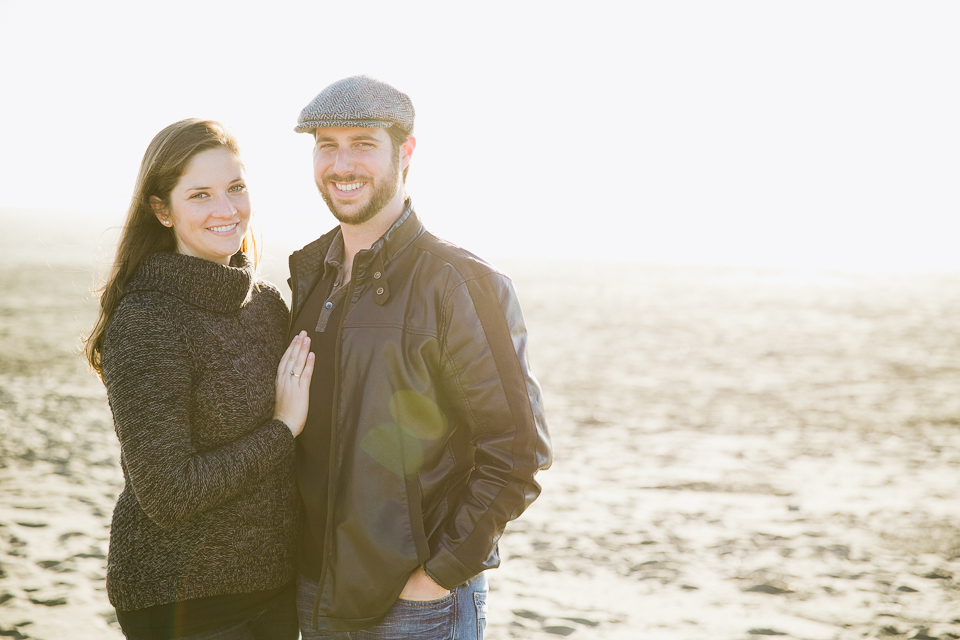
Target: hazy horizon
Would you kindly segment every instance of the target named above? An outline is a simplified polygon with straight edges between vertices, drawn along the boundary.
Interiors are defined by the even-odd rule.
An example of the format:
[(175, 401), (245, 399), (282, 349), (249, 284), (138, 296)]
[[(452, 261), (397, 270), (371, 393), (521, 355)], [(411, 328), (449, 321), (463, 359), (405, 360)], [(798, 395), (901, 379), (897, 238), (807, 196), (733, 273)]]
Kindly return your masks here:
[[(94, 277), (91, 286), (102, 277), (112, 261), (125, 212), (110, 213), (93, 211), (75, 212), (66, 210), (0, 206), (0, 223), (7, 231), (0, 240), (0, 262), (16, 265), (45, 264), (54, 268), (80, 269)], [(747, 279), (773, 277), (796, 283), (819, 281), (823, 278), (872, 276), (909, 277), (928, 275), (935, 277), (960, 277), (960, 268), (926, 268), (921, 265), (876, 267), (872, 265), (854, 266), (795, 265), (643, 259), (640, 255), (623, 256), (594, 254), (563, 256), (483, 253), (468, 241), (460, 246), (479, 255), (510, 275), (513, 268), (575, 269), (578, 264), (589, 270), (607, 265), (615, 269), (622, 266), (643, 269), (686, 269), (748, 274)], [(312, 236), (305, 232), (299, 235), (289, 229), (260, 228), (261, 250), (261, 275), (279, 286), (286, 296), (284, 283), (288, 275), (287, 263), (288, 255), (333, 228), (335, 221), (324, 208)], [(608, 280), (613, 283), (622, 277), (622, 271), (612, 271)], [(425, 223), (429, 230), (430, 222), (428, 218)]]

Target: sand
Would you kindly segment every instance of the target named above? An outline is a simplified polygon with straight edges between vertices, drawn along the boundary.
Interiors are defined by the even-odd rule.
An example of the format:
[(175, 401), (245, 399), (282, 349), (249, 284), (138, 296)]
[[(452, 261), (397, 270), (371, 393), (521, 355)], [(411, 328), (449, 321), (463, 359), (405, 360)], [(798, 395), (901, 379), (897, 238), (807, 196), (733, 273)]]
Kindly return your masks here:
[[(516, 282), (530, 330), (532, 364), (543, 385), (557, 461), (541, 477), (544, 493), (501, 539), (503, 566), (492, 572), (488, 638), (734, 639), (960, 638), (960, 340), (960, 275), (884, 275), (725, 268), (501, 262)], [(98, 233), (84, 220), (0, 210), (0, 260), (5, 276), (0, 282), (0, 638), (122, 638), (103, 588), (111, 509), (122, 485), (118, 448), (103, 387), (78, 358), (79, 338), (95, 318), (96, 302), (90, 293)], [(266, 276), (283, 285), (285, 247), (271, 247)]]

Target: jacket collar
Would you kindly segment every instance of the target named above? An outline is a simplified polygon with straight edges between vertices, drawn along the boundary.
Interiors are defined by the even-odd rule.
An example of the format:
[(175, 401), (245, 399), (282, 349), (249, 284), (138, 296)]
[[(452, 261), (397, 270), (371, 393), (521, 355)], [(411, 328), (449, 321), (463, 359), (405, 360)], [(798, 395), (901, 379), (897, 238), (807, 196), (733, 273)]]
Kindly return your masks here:
[[(382, 259), (384, 265), (388, 264), (426, 230), (416, 213), (411, 198), (407, 198), (403, 212), (391, 227), (367, 250), (359, 252), (360, 264), (366, 264), (378, 256)], [(339, 225), (313, 242), (291, 255), (291, 268), (295, 263), (298, 274), (303, 275), (315, 273), (325, 269), (324, 264), (336, 250), (331, 247), (335, 243), (341, 244), (340, 255), (342, 260), (342, 235)]]
[(382, 257), (386, 265), (390, 262), (405, 249), (418, 237), (424, 232), (424, 228), (414, 209), (412, 199), (408, 197), (404, 211), (391, 227), (372, 248), (375, 252), (382, 251)]
[(248, 299), (255, 280), (253, 266), (242, 251), (232, 256), (230, 266), (225, 266), (198, 257), (169, 252), (161, 252), (147, 256), (124, 289), (125, 294), (135, 291), (159, 291), (175, 297), (194, 306), (220, 313), (228, 313), (238, 311)]

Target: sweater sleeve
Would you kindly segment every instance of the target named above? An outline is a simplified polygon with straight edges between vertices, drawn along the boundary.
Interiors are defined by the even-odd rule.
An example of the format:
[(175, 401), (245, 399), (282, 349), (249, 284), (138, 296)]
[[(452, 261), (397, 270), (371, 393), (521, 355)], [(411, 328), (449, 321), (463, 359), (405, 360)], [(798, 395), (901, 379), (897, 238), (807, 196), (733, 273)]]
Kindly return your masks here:
[(159, 305), (120, 304), (110, 323), (103, 348), (103, 377), (113, 415), (127, 477), (144, 512), (162, 528), (169, 528), (237, 496), (265, 477), (279, 463), (293, 453), (294, 439), (288, 428), (280, 420), (270, 420), (242, 437), (215, 450), (197, 452), (191, 441), (189, 407), (191, 391), (190, 347), (169, 310)]
[(469, 428), (471, 440), (475, 447), (475, 467), (457, 505), (452, 505), (453, 513), (446, 521), (432, 555), (424, 565), (426, 573), (441, 586), (452, 589), (492, 565), (487, 564), (508, 521), (517, 518), (539, 494), (541, 488), (535, 479), (536, 471), (550, 467), (551, 451), (539, 385), (529, 369), (526, 354), (527, 335), (520, 308), (511, 284), (504, 275), (493, 273), (468, 279), (451, 294), (445, 309), (445, 325), (442, 336), (443, 364), (440, 374), (445, 396), (453, 400), (459, 413)]

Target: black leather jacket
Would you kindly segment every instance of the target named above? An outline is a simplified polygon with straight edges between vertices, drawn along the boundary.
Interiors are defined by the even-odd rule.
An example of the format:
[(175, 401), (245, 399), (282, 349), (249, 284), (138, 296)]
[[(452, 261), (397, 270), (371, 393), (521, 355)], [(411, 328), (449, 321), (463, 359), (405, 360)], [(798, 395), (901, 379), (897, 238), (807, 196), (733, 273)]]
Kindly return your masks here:
[[(379, 622), (399, 595), (410, 572), (420, 564), (437, 584), (451, 590), (498, 564), (497, 542), (507, 522), (517, 517), (541, 492), (534, 474), (550, 465), (551, 455), (539, 384), (528, 369), (526, 353), (527, 335), (511, 280), (477, 257), (426, 232), (408, 200), (407, 210), (371, 249), (356, 254), (345, 310), (338, 330), (327, 522), (322, 568), (313, 625), (325, 630), (363, 629)], [(338, 227), (290, 256), (294, 320), (324, 272), (324, 257), (340, 231)]]

